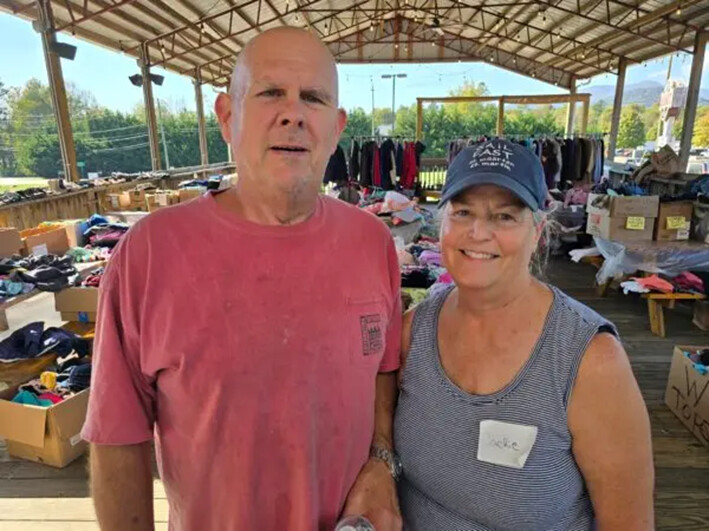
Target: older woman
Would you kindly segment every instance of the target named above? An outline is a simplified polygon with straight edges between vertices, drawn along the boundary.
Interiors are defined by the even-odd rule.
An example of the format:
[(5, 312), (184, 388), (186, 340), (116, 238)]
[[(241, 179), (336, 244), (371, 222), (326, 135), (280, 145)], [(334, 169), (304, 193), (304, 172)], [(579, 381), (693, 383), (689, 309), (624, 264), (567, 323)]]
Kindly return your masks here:
[(450, 166), (441, 199), (443, 214), (440, 239), (444, 262), (455, 284), (435, 294), (405, 316), (400, 392), (395, 421), (395, 445), (404, 469), (399, 491), (405, 529), (426, 531), (521, 530), (649, 530), (653, 528), (653, 467), (648, 414), (614, 325), (595, 312), (533, 276), (529, 269), (545, 224), (543, 209), (547, 191), (541, 162), (524, 147), (502, 140), (493, 140), (463, 150)]

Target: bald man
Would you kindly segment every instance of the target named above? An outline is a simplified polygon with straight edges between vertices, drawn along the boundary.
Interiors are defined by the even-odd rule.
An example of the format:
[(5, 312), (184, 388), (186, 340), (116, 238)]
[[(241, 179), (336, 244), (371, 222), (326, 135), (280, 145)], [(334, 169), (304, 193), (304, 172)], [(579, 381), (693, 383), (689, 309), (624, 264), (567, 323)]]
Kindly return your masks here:
[(283, 28), (263, 33), (248, 44), (237, 60), (229, 94), (220, 94), (215, 105), (224, 138), (233, 148), (239, 179), (233, 188), (153, 213), (131, 229), (113, 256), (102, 281), (91, 397), (83, 437), (91, 443), (91, 482), (98, 520), (103, 530), (148, 530), (153, 528), (151, 453), (153, 439), (169, 505), (171, 530), (332, 530), (341, 515), (364, 514), (379, 530), (400, 529), (395, 480), (400, 471), (392, 447), (391, 427), (400, 344), (401, 316), (397, 257), (390, 233), (378, 219), (342, 202), (318, 195), (325, 169), (346, 123), (346, 114), (338, 106), (337, 68), (326, 47), (306, 31)]

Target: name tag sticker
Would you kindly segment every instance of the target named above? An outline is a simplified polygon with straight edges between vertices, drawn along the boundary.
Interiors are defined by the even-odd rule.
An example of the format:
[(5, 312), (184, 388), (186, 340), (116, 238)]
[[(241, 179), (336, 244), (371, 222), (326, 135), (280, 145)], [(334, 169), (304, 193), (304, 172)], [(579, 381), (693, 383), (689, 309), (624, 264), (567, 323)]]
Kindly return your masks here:
[(480, 424), (480, 434), (478, 446), (477, 459), (484, 462), (507, 467), (519, 469), (523, 468), (536, 440), (538, 430), (537, 426), (532, 426), (502, 422), (494, 420), (482, 420)]

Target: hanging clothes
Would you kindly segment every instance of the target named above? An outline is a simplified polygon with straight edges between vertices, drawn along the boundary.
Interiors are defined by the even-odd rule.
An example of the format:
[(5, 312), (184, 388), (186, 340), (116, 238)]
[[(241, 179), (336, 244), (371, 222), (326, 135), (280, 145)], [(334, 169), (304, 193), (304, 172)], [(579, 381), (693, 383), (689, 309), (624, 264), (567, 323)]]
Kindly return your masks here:
[(359, 181), (362, 186), (367, 187), (372, 186), (374, 174), (373, 175), (374, 161), (374, 152), (376, 148), (376, 143), (372, 141), (368, 141), (363, 144), (361, 149), (360, 168), (360, 177)]
[(396, 176), (400, 178), (402, 177), (403, 173), (404, 148), (402, 142), (398, 142), (396, 146), (395, 164), (396, 168)]
[(349, 166), (349, 176), (351, 180), (358, 180), (360, 172), (360, 148), (359, 144), (357, 140), (353, 140), (350, 151)]
[(331, 156), (325, 171), (324, 181), (325, 183), (334, 182), (346, 182), (348, 179), (348, 175), (347, 162), (344, 154), (344, 150), (338, 145), (335, 151)]
[(392, 179), (392, 174), (395, 168), (395, 161), (394, 154), (396, 148), (394, 142), (390, 139), (386, 139), (381, 145), (379, 149), (379, 156), (381, 168), (381, 187), (386, 190), (390, 190), (394, 188), (394, 183)]
[(373, 143), (373, 161), (372, 168), (373, 166), (372, 175), (372, 185), (380, 188), (382, 187), (381, 168), (380, 155), (380, 151), (375, 143)]

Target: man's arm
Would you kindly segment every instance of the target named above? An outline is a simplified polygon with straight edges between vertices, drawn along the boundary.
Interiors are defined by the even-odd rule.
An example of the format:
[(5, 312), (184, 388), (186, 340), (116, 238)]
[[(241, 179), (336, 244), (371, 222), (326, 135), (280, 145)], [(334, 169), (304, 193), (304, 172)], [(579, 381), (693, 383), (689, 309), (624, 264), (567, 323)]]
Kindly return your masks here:
[(140, 444), (115, 446), (105, 445), (92, 445), (90, 453), (90, 475), (91, 491), (99, 524), (101, 531), (152, 531), (154, 527), (153, 504), (153, 490), (151, 466), (152, 447), (150, 442)]
[[(395, 481), (387, 464), (379, 459), (370, 458), (363, 468), (350, 492), (342, 516), (355, 515), (363, 515), (371, 521), (377, 531), (389, 531), (400, 530), (402, 526)], [(373, 438), (373, 444), (384, 447), (391, 451), (393, 447), (393, 420), (397, 395), (396, 372), (378, 373), (376, 381), (375, 412), (375, 428)]]

